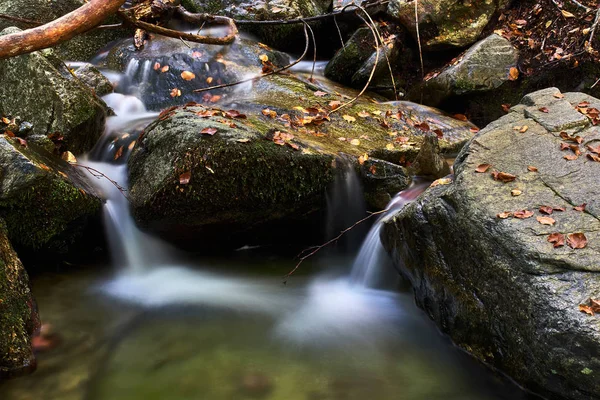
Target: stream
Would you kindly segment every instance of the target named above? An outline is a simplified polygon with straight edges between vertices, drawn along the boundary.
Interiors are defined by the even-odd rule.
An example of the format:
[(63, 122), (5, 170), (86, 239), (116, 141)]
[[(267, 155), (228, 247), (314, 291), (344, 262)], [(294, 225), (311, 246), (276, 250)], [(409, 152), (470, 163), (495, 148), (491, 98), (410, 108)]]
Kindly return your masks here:
[[(527, 395), (514, 385), (493, 374), (454, 347), (414, 303), (411, 289), (401, 284), (378, 238), (382, 220), (414, 199), (428, 184), (419, 182), (397, 195), (388, 206), (392, 210), (375, 221), (370, 231), (359, 234), (357, 246), (350, 243), (342, 251), (319, 254), (307, 260), (297, 274), (283, 286), (281, 277), (291, 269), (292, 254), (284, 256), (262, 248), (242, 248), (223, 258), (189, 256), (138, 230), (129, 211), (127, 197), (106, 179), (94, 179), (107, 197), (104, 210), (106, 234), (113, 262), (110, 266), (91, 262), (67, 273), (42, 273), (32, 276), (32, 286), (44, 323), (51, 327), (55, 345), (38, 355), (38, 371), (28, 376), (0, 383), (1, 400), (189, 400), (193, 399), (368, 400), (478, 400), (525, 399)], [(108, 121), (105, 135), (83, 163), (126, 187), (126, 164), (113, 162), (116, 146), (129, 143), (158, 113), (148, 111), (133, 93), (107, 95), (104, 99), (117, 113)], [(329, 203), (344, 204), (344, 216), (329, 215), (328, 226), (346, 226), (357, 219), (353, 215), (365, 215), (364, 205), (356, 199), (356, 179), (349, 171), (341, 178)], [(298, 72), (309, 67), (301, 63)]]

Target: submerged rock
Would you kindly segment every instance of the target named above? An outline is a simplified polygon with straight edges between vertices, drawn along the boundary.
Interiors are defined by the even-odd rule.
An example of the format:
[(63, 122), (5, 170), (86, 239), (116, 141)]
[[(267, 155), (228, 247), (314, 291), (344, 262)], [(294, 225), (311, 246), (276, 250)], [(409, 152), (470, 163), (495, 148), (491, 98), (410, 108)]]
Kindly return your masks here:
[(31, 339), (33, 335), (39, 328), (39, 319), (36, 305), (29, 287), (29, 281), (27, 273), (12, 247), (7, 236), (6, 224), (0, 218), (0, 378), (7, 377), (34, 370), (36, 364), (31, 345)]
[[(420, 39), (424, 50), (435, 50), (453, 47), (464, 47), (475, 42), (495, 13), (508, 5), (511, 0), (474, 0), (466, 1), (444, 0), (419, 0), (417, 13)], [(387, 12), (391, 17), (399, 19), (402, 23), (413, 35), (416, 40), (417, 26), (415, 15), (415, 2), (408, 0), (391, 0)]]
[(60, 252), (65, 251), (78, 235), (86, 224), (88, 218), (99, 213), (101, 204), (100, 200), (82, 172), (31, 143), (21, 144), (18, 140), (0, 136), (0, 213), (0, 217), (6, 221), (8, 235), (15, 246), (31, 249), (47, 249)]
[(455, 343), (482, 361), (506, 373), (527, 388), (552, 398), (587, 399), (600, 397), (600, 324), (597, 315), (584, 314), (579, 307), (600, 294), (600, 202), (597, 192), (600, 164), (598, 157), (600, 133), (590, 120), (597, 118), (600, 101), (581, 93), (560, 93), (555, 87), (527, 95), (509, 114), (490, 124), (472, 139), (459, 155), (454, 165), (455, 177), (452, 183), (433, 187), (387, 222), (382, 233), (383, 242), (403, 274), (412, 282), (417, 302)]
[[(43, 23), (52, 21), (84, 5), (86, 0), (1, 0), (0, 5), (0, 14), (23, 18)], [(54, 47), (55, 54), (62, 59), (70, 61), (88, 61), (93, 57), (104, 47), (114, 40), (133, 35), (132, 30), (128, 29), (95, 29), (77, 36)], [(6, 19), (0, 19), (0, 30), (15, 25), (22, 29), (31, 28), (31, 25), (25, 24)], [(115, 17), (107, 19), (106, 23), (116, 23), (120, 21)]]
[[(12, 118), (17, 116), (33, 124), (29, 134), (47, 135), (56, 133), (63, 137), (64, 149), (77, 154), (90, 150), (103, 132), (105, 119), (106, 105), (87, 87), (77, 79), (73, 75), (62, 61), (53, 55), (52, 51), (40, 51), (0, 61), (0, 114)], [(1, 34), (7, 34), (20, 31), (16, 28), (6, 28)]]
[(511, 68), (516, 68), (518, 59), (518, 52), (508, 40), (497, 34), (493, 34), (475, 44), (466, 52), (460, 56), (447, 67), (424, 82), (411, 96), (416, 99), (421, 98), (423, 103), (430, 105), (438, 105), (443, 100), (451, 96), (467, 95), (476, 92), (492, 91), (504, 83), (517, 77), (511, 78)]

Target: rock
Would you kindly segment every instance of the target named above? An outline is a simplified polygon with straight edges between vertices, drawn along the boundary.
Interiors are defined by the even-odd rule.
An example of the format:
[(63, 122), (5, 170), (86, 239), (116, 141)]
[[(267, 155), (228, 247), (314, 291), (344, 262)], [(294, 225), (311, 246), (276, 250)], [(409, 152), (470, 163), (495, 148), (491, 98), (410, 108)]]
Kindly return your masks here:
[(35, 369), (36, 364), (31, 345), (31, 338), (39, 328), (39, 319), (36, 305), (29, 287), (29, 281), (27, 273), (9, 241), (5, 223), (0, 218), (0, 378), (12, 376)]
[[(12, 118), (18, 116), (33, 124), (30, 134), (47, 134), (58, 133), (63, 137), (64, 149), (77, 154), (85, 152), (91, 149), (103, 132), (105, 119), (105, 104), (77, 79), (71, 73), (65, 65), (49, 51), (40, 51), (0, 61), (0, 114)], [(1, 34), (6, 34), (18, 31), (18, 28), (6, 28)]]
[(360, 166), (360, 175), (363, 187), (366, 202), (369, 208), (383, 210), (395, 195), (409, 186), (411, 179), (404, 167), (386, 161), (373, 158), (369, 158)]
[(422, 142), (421, 147), (411, 167), (413, 175), (436, 179), (444, 177), (450, 173), (450, 169), (444, 157), (440, 155), (440, 150), (437, 136), (433, 134), (427, 134)]
[[(548, 397), (580, 400), (600, 397), (600, 325), (597, 315), (586, 315), (578, 307), (600, 294), (600, 199), (596, 193), (600, 164), (588, 157), (600, 142), (599, 131), (573, 107), (584, 101), (588, 101), (587, 112), (600, 107), (600, 100), (581, 93), (565, 93), (563, 99), (558, 89), (550, 88), (527, 96), (505, 116), (487, 126), (475, 136), (459, 155), (454, 166), (455, 177), (452, 184), (434, 186), (387, 222), (381, 238), (403, 274), (412, 282), (417, 302), (456, 344), (487, 364), (506, 373), (525, 387)], [(568, 234), (584, 233), (588, 240), (585, 248), (573, 249), (567, 245)], [(498, 213), (531, 210), (534, 216), (525, 219), (496, 217)], [(561, 151), (561, 143), (578, 146), (583, 154), (572, 162), (563, 157), (575, 153), (571, 150)], [(492, 179), (493, 170), (516, 175), (515, 181), (505, 183)], [(565, 246), (555, 248), (547, 239), (555, 231), (565, 235)], [(544, 215), (539, 210), (541, 206), (555, 207), (551, 216)], [(477, 173), (476, 168), (482, 164), (492, 164), (487, 173)], [(560, 136), (582, 137), (582, 144), (564, 139)], [(574, 210), (583, 203), (588, 203), (584, 212)], [(511, 195), (512, 189), (519, 189), (520, 195)], [(537, 219), (550, 216), (554, 221)]]
[(28, 143), (26, 148), (16, 140), (0, 136), (0, 214), (6, 223), (9, 237), (14, 245), (27, 249), (46, 249), (59, 252), (65, 251), (82, 230), (89, 218), (98, 214), (101, 207), (100, 200), (82, 172), (33, 144)]
[(103, 96), (113, 92), (113, 88), (112, 84), (97, 68), (90, 64), (86, 64), (74, 71), (74, 75), (82, 82), (87, 86), (92, 89), (97, 96)]
[(356, 31), (345, 44), (345, 46), (339, 49), (328, 63), (325, 70), (325, 77), (349, 86), (352, 82), (352, 77), (369, 58), (374, 52), (375, 43), (371, 30), (364, 26)]
[[(224, 15), (239, 20), (259, 21), (268, 20), (287, 20), (296, 18), (318, 16), (326, 13), (332, 8), (332, 0), (275, 0), (267, 2), (256, 0), (236, 0), (232, 1), (220, 0), (208, 2), (201, 0), (182, 0), (182, 4), (188, 11)], [(256, 36), (262, 42), (274, 47), (287, 50), (291, 47), (304, 49), (305, 41), (304, 30), (302, 24), (272, 25), (238, 24), (238, 29)], [(310, 26), (316, 31), (324, 24), (318, 22)]]
[(510, 74), (511, 68), (516, 68), (518, 59), (518, 52), (508, 40), (497, 34), (493, 34), (478, 42), (444, 69), (427, 80), (410, 95), (412, 99), (423, 99), (424, 104), (436, 106), (443, 100), (451, 96), (469, 95), (469, 93), (491, 91), (511, 79)]
[[(46, 23), (56, 19), (84, 5), (86, 0), (3, 0), (0, 4), (0, 14), (18, 17)], [(70, 61), (88, 61), (112, 41), (132, 35), (132, 31), (128, 29), (97, 29), (86, 33), (78, 35), (71, 39), (58, 45), (54, 48), (56, 55), (62, 59)], [(22, 29), (30, 28), (32, 26), (5, 19), (0, 19), (0, 31), (8, 27), (15, 25)], [(115, 17), (107, 19), (106, 23), (116, 23), (120, 21)]]
[[(146, 128), (129, 160), (130, 196), (133, 214), (142, 227), (174, 240), (179, 235), (210, 240), (222, 235), (242, 232), (276, 222), (310, 215), (324, 209), (327, 189), (338, 172), (336, 159), (341, 152), (356, 159), (366, 154), (370, 157), (398, 163), (405, 159), (413, 160), (425, 131), (414, 126), (428, 120), (432, 129), (440, 129), (445, 134), (440, 146), (445, 153), (456, 152), (472, 135), (469, 123), (450, 118), (433, 109), (407, 102), (376, 103), (367, 97), (361, 98), (339, 112), (331, 113), (331, 102), (341, 103), (349, 98), (335, 92), (325, 92), (313, 83), (291, 76), (271, 76), (255, 82), (250, 90), (238, 92), (230, 104), (204, 106), (193, 104), (164, 110), (158, 120)], [(392, 190), (401, 189), (409, 183), (403, 168), (380, 162), (369, 165), (369, 188), (378, 180), (384, 185), (372, 193), (380, 207), (384, 202), (380, 197), (393, 195)], [(238, 112), (244, 114), (245, 118), (235, 117)], [(386, 180), (386, 171), (393, 175)]]
[[(453, 47), (465, 47), (475, 42), (478, 38), (495, 13), (507, 6), (510, 1), (504, 0), (471, 0), (467, 1), (443, 0), (418, 0), (418, 16), (419, 34), (423, 50), (438, 50)], [(415, 2), (407, 0), (391, 0), (387, 11), (388, 15), (399, 20), (416, 39), (417, 27), (415, 20)]]

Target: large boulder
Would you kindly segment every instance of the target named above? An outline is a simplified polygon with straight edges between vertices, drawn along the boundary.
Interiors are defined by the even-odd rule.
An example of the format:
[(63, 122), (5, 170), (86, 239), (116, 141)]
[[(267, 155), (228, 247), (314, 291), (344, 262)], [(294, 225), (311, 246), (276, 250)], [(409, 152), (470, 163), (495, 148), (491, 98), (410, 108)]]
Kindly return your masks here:
[(0, 136), (0, 218), (5, 219), (9, 237), (14, 245), (20, 248), (39, 250), (66, 251), (70, 245), (82, 231), (90, 217), (95, 216), (101, 211), (101, 201), (97, 196), (94, 188), (90, 186), (85, 175), (79, 170), (31, 143), (27, 143), (19, 139)]
[(415, 17), (415, 2), (408, 0), (392, 0), (389, 4), (387, 12), (391, 17), (396, 18), (417, 38), (417, 20), (420, 40), (424, 50), (436, 50), (454, 47), (465, 47), (475, 42), (496, 12), (506, 7), (510, 0), (471, 0), (467, 1), (445, 0), (418, 0), (417, 19)]
[[(62, 137), (63, 148), (77, 154), (91, 149), (103, 132), (106, 112), (106, 107), (103, 101), (73, 75), (62, 61), (53, 55), (52, 51), (40, 51), (0, 61), (0, 115), (10, 118), (19, 117), (33, 124), (30, 134), (35, 135), (57, 134)], [(1, 34), (18, 32), (18, 28), (6, 28)]]
[[(50, 22), (86, 4), (86, 0), (3, 0), (0, 4), (0, 14), (23, 18), (43, 23)], [(71, 39), (58, 45), (54, 48), (57, 55), (62, 59), (70, 61), (89, 61), (106, 45), (115, 40), (132, 35), (132, 29), (95, 29), (83, 34), (78, 35)], [(0, 30), (15, 25), (22, 29), (31, 28), (31, 25), (7, 19), (0, 19)], [(106, 23), (116, 23), (117, 18), (107, 19)]]
[(474, 45), (443, 69), (427, 77), (424, 83), (416, 88), (410, 96), (415, 99), (421, 99), (424, 104), (436, 106), (445, 99), (452, 96), (460, 96), (467, 95), (477, 92), (488, 92), (497, 88), (507, 81), (516, 79), (518, 72), (517, 68), (518, 52), (508, 40), (496, 34), (492, 34)]
[(31, 337), (39, 328), (39, 319), (36, 306), (29, 287), (28, 275), (8, 240), (5, 222), (0, 219), (0, 378), (11, 376), (24, 372), (31, 371), (35, 366), (35, 358), (31, 346)]
[(454, 342), (480, 360), (506, 373), (527, 388), (552, 398), (583, 399), (600, 399), (600, 321), (597, 315), (589, 315), (581, 310), (599, 309), (589, 299), (597, 299), (600, 289), (600, 201), (596, 191), (600, 170), (600, 134), (596, 126), (600, 101), (582, 93), (560, 93), (555, 87), (528, 95), (507, 115), (492, 123), (476, 135), (455, 160), (453, 182), (440, 181), (385, 224), (382, 235), (384, 245), (391, 253), (400, 271), (412, 282), (417, 302)]
[[(326, 92), (310, 82), (290, 76), (272, 76), (256, 82), (251, 90), (240, 93), (233, 103), (222, 106), (192, 104), (165, 110), (157, 120), (146, 128), (129, 160), (130, 199), (135, 219), (146, 228), (173, 238), (172, 232), (192, 232), (205, 238), (217, 237), (219, 232), (235, 233), (277, 221), (298, 218), (324, 209), (327, 189), (343, 164), (336, 161), (340, 153), (349, 154), (372, 192), (367, 197), (373, 207), (381, 207), (384, 202), (409, 183), (406, 172), (398, 165), (392, 166), (382, 161), (374, 162), (375, 158), (397, 164), (414, 159), (426, 130), (439, 131), (442, 150), (447, 153), (456, 152), (472, 135), (472, 124), (445, 116), (437, 110), (406, 102), (377, 103), (368, 98), (361, 98), (335, 113), (331, 110), (351, 98), (332, 91)], [(378, 180), (386, 189), (375, 187)]]

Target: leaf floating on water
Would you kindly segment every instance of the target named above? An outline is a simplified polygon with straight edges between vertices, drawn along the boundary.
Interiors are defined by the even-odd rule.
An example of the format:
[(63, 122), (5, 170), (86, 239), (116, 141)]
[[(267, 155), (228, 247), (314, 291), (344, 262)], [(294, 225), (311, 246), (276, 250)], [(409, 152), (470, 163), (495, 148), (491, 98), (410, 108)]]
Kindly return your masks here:
[(526, 219), (532, 217), (534, 214), (534, 212), (529, 210), (520, 210), (522, 211), (518, 211), (514, 212), (514, 217), (520, 219)]
[(193, 80), (195, 78), (195, 74), (189, 71), (183, 71), (181, 74), (182, 79), (186, 80), (187, 81)]
[(588, 242), (586, 237), (584, 233), (572, 233), (568, 235), (567, 236), (567, 243), (571, 248), (576, 249), (582, 249), (586, 247)]
[(564, 235), (558, 232), (557, 232), (550, 234), (547, 239), (548, 242), (552, 243), (554, 248), (560, 247), (564, 246), (565, 239)]
[(475, 170), (475, 172), (479, 173), (483, 173), (487, 172), (487, 171), (491, 166), (491, 164), (479, 164)]
[(179, 183), (182, 185), (186, 185), (190, 182), (191, 176), (191, 171), (186, 171), (179, 176)]
[(546, 225), (554, 225), (556, 221), (553, 218), (549, 217), (541, 216), (543, 217), (536, 217), (537, 221), (541, 224)]
[(201, 134), (214, 135), (216, 132), (217, 134), (217, 129), (212, 127), (207, 127), (201, 130)]
[(356, 118), (352, 116), (348, 115), (344, 115), (342, 116), (345, 121), (346, 119), (346, 121), (351, 123), (356, 121)]

